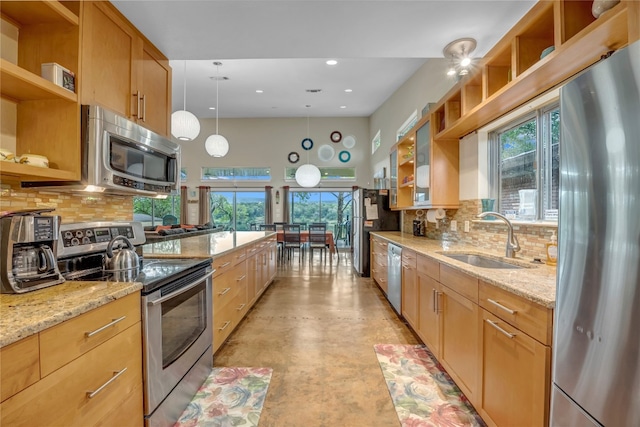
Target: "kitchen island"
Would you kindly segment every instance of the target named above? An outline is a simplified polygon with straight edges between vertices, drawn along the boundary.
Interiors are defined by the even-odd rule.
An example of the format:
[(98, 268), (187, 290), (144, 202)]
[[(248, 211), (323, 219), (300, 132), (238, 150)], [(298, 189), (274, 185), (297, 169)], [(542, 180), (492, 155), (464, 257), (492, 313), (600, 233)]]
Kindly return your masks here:
[[(464, 393), (489, 426), (524, 425), (547, 426), (549, 417), (551, 375), (551, 354), (556, 273), (555, 267), (518, 258), (505, 258), (500, 248), (489, 250), (456, 242), (439, 241), (397, 232), (371, 232), (371, 254), (372, 276), (385, 294), (391, 281), (387, 279), (387, 245), (394, 244), (402, 247), (401, 266), (401, 314)], [(490, 268), (475, 266), (446, 255), (465, 254), (482, 256), (485, 260), (503, 262), (502, 268)]]

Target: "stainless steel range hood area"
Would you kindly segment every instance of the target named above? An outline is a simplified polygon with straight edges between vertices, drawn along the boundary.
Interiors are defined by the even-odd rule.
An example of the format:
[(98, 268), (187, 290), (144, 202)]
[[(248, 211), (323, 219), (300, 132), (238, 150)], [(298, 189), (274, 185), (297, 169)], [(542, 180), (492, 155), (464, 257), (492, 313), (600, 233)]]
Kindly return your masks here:
[(122, 195), (163, 196), (178, 193), (180, 180), (181, 147), (172, 141), (143, 127), (128, 119), (98, 106), (82, 105), (81, 110), (81, 181), (25, 181), (20, 184), (24, 188), (37, 188), (49, 191), (116, 194)]

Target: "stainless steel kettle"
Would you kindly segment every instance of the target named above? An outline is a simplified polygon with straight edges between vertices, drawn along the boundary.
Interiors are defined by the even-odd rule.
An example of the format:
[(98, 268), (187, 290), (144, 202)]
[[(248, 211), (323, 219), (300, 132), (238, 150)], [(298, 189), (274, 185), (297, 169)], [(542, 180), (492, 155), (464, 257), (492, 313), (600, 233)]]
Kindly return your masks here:
[[(139, 257), (134, 248), (130, 240), (124, 236), (120, 235), (113, 238), (109, 243), (106, 250), (105, 271), (120, 272), (137, 272), (139, 268)], [(121, 248), (114, 254), (113, 249), (114, 243), (119, 240), (124, 242), (126, 246)]]

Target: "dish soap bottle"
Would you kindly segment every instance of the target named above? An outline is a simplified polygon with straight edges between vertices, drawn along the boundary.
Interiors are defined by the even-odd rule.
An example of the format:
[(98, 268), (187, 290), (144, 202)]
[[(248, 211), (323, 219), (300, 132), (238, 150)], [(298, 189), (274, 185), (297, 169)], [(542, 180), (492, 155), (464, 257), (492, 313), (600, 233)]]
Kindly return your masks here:
[(557, 247), (557, 237), (554, 230), (550, 242), (546, 243), (546, 263), (549, 265), (556, 265), (557, 263), (558, 248)]

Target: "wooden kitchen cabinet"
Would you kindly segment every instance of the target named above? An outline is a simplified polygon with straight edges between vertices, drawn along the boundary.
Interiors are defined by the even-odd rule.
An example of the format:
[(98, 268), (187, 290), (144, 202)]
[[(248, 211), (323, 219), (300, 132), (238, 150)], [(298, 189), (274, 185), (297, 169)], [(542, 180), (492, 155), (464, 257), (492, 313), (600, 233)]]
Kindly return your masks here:
[[(440, 317), (439, 304), (441, 292), (441, 285), (437, 280), (429, 276), (419, 268), (424, 265), (421, 260), (418, 265), (418, 272), (417, 277), (419, 297), (419, 315), (417, 333), (433, 354), (440, 359), (441, 322)], [(419, 257), (420, 260), (427, 257)], [(436, 268), (438, 267), (436, 262)]]
[[(1, 349), (3, 394), (0, 406), (0, 425), (30, 426), (46, 424), (71, 426), (104, 425), (143, 426), (142, 383), (142, 336), (140, 304), (140, 293), (136, 292)], [(95, 330), (95, 320), (103, 315), (126, 316), (129, 320), (128, 327), (123, 327), (124, 320), (105, 330), (99, 343), (91, 339), (102, 335), (102, 331), (89, 338), (84, 334)], [(5, 385), (5, 379), (15, 377), (16, 371), (7, 377), (7, 369), (17, 369), (21, 363), (26, 373), (20, 372), (19, 376), (31, 378), (26, 383), (23, 377), (18, 386)], [(53, 337), (60, 339), (70, 338), (68, 346), (52, 346), (46, 342)], [(38, 369), (39, 364), (47, 365), (47, 360), (62, 361), (53, 365), (56, 369), (45, 372)], [(82, 331), (81, 338), (72, 331)], [(71, 331), (71, 337), (65, 337), (67, 331)], [(95, 391), (93, 397), (87, 395)], [(17, 355), (15, 349), (21, 349)]]
[(402, 272), (401, 276), (402, 286), (402, 315), (413, 328), (417, 331), (419, 324), (419, 292), (417, 281), (417, 254), (413, 251), (404, 249), (402, 252)]
[(388, 271), (388, 242), (385, 240), (371, 235), (370, 242), (370, 248), (371, 252), (370, 256), (371, 276), (386, 295), (387, 293), (387, 283), (388, 279), (387, 275)]
[(137, 29), (108, 2), (86, 2), (82, 13), (83, 25), (81, 73), (83, 80), (81, 91), (81, 103), (100, 105), (134, 121), (162, 135), (168, 136), (170, 132), (171, 88), (171, 71), (167, 59), (141, 35)]
[(9, 397), (14, 395), (40, 379), (39, 337), (37, 334), (23, 339), (4, 348), (0, 349), (0, 401), (4, 401)]

